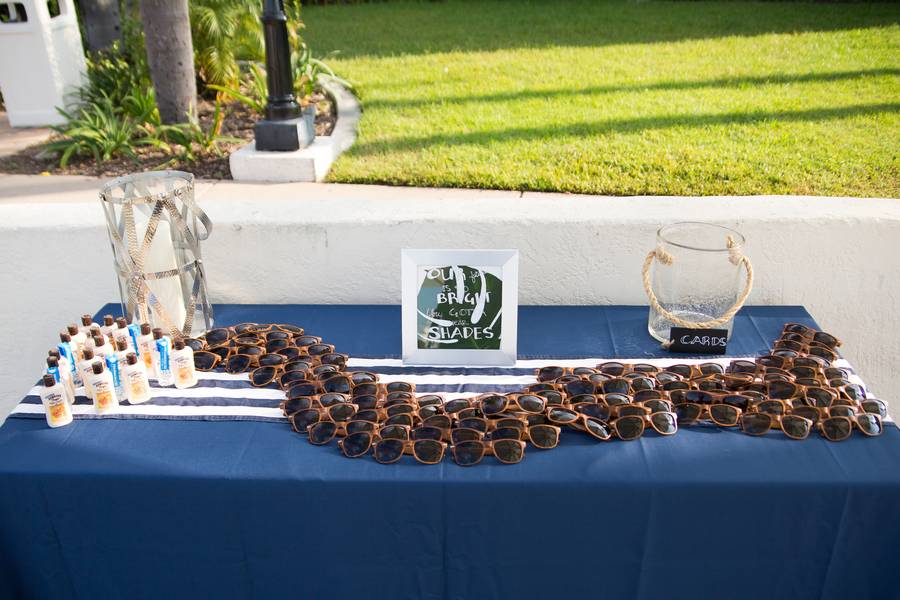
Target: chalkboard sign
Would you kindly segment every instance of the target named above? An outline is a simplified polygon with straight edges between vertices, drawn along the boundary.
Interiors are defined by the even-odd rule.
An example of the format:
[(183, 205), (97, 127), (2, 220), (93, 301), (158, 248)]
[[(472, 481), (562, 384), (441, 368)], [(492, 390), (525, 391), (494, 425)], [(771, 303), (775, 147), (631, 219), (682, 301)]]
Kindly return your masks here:
[(491, 364), (502, 365), (514, 364), (516, 357), (517, 270), (518, 253), (514, 250), (404, 250), (401, 255), (402, 265), (402, 283), (403, 359), (406, 364), (477, 365)]
[(724, 354), (726, 350), (728, 333), (726, 329), (697, 329), (678, 327), (672, 327), (670, 333), (670, 344), (668, 349), (673, 352), (700, 354)]

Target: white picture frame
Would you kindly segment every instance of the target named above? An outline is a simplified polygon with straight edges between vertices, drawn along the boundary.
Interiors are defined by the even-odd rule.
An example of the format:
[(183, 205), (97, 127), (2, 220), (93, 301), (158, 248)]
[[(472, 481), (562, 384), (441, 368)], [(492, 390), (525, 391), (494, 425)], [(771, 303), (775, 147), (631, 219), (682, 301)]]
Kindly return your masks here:
[[(402, 355), (403, 365), (509, 366), (515, 364), (517, 355), (518, 273), (518, 249), (459, 250), (445, 249), (401, 249), (401, 285)], [(500, 289), (499, 308), (496, 290), (499, 284)]]

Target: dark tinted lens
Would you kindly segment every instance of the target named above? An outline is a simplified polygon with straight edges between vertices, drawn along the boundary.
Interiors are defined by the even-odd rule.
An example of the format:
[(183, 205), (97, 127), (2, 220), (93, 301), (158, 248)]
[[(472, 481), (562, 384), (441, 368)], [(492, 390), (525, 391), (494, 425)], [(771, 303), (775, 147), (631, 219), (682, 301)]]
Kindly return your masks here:
[(404, 445), (403, 441), (396, 439), (385, 439), (376, 444), (374, 454), (375, 458), (378, 462), (387, 464), (398, 461), (402, 457)]
[(721, 401), (726, 404), (733, 406), (745, 411), (750, 407), (750, 397), (742, 394), (732, 394), (723, 397)]
[(829, 416), (838, 416), (853, 417), (856, 415), (856, 411), (854, 407), (850, 406), (845, 406), (839, 405), (837, 406), (832, 406), (829, 411)]
[(605, 402), (610, 406), (617, 406), (627, 404), (629, 404), (631, 400), (627, 395), (623, 394), (612, 393), (604, 396)]
[(345, 402), (345, 404), (338, 404), (329, 408), (329, 416), (335, 421), (341, 422), (346, 421), (356, 414), (356, 406)]
[(767, 388), (769, 397), (773, 399), (789, 399), (795, 396), (798, 387), (792, 383), (783, 381), (773, 381), (768, 383)]
[(644, 428), (644, 421), (641, 417), (633, 416), (628, 416), (615, 420), (615, 427), (619, 437), (624, 440), (631, 440), (636, 439), (642, 435)]
[(822, 431), (826, 438), (833, 441), (839, 441), (848, 438), (852, 430), (851, 420), (844, 417), (831, 417), (822, 421)]
[(347, 356), (343, 354), (335, 353), (329, 353), (320, 356), (320, 360), (323, 365), (333, 365), (338, 367), (342, 367), (346, 364)]
[(758, 403), (757, 409), (760, 413), (764, 413), (772, 415), (783, 415), (785, 411), (785, 408), (782, 402), (775, 400), (769, 400)]
[(420, 408), (433, 405), (442, 406), (443, 402), (442, 397), (434, 394), (430, 394), (426, 395), (423, 395), (416, 398), (416, 402)]
[(346, 395), (338, 393), (325, 393), (318, 396), (319, 403), (324, 407), (329, 407), (336, 404), (341, 403), (348, 403), (348, 398)]
[(701, 406), (693, 403), (683, 403), (675, 405), (675, 412), (680, 423), (686, 424), (693, 423), (697, 421), (702, 413), (703, 410)]
[(644, 406), (650, 409), (651, 413), (660, 412), (672, 412), (672, 404), (665, 400), (650, 400), (643, 403)]
[(293, 429), (300, 433), (307, 433), (308, 426), (319, 421), (320, 419), (320, 415), (318, 411), (313, 409), (309, 409), (305, 410), (301, 410), (290, 417)]
[(334, 392), (348, 394), (352, 391), (352, 383), (349, 377), (343, 376), (337, 376), (330, 378), (323, 383), (323, 389), (328, 392)]
[(438, 405), (427, 405), (429, 406), (419, 407), (419, 414), (420, 418), (425, 419), (438, 414), (442, 413), (442, 407)]
[(521, 461), (524, 453), (523, 448), (524, 445), (517, 441), (509, 440), (501, 440), (493, 443), (494, 454), (499, 461), (506, 463), (517, 463)]
[(481, 441), (464, 441), (454, 445), (453, 452), (453, 458), (460, 466), (468, 466), (476, 464), (481, 460), (484, 452), (484, 446)]
[(373, 373), (361, 371), (356, 371), (349, 374), (353, 383), (357, 385), (361, 383), (372, 383), (377, 381), (377, 376)]
[(802, 439), (807, 438), (812, 422), (798, 415), (787, 415), (782, 418), (781, 423), (782, 429), (787, 436), (794, 439)]
[(883, 417), (887, 416), (887, 411), (885, 403), (876, 399), (866, 400), (867, 401), (862, 402), (862, 407), (865, 412), (873, 414), (877, 414)]
[(421, 426), (412, 430), (410, 434), (411, 439), (416, 440), (435, 440), (440, 441), (443, 436), (442, 430), (434, 427), (427, 427)]
[(834, 394), (828, 390), (822, 388), (810, 387), (805, 389), (805, 392), (807, 403), (813, 406), (824, 408), (830, 407), (834, 399)]
[(201, 350), (205, 347), (205, 343), (201, 340), (193, 338), (184, 338), (184, 342), (186, 346), (190, 347), (192, 350), (196, 352)]
[(565, 383), (565, 388), (566, 392), (569, 396), (573, 396), (583, 394), (593, 394), (596, 388), (595, 384), (590, 381), (579, 379)]
[(415, 441), (413, 445), (413, 450), (415, 458), (421, 462), (428, 464), (433, 464), (438, 462), (442, 459), (443, 451), (443, 447), (441, 443), (437, 441), (429, 439)]
[(373, 410), (359, 410), (353, 418), (354, 421), (366, 421), (377, 422), (379, 417), (377, 411)]
[(302, 396), (310, 396), (317, 395), (320, 391), (318, 384), (304, 381), (297, 382), (288, 388), (287, 395), (290, 398)]
[(208, 350), (219, 357), (221, 361), (225, 361), (231, 355), (232, 349), (230, 346), (221, 346), (216, 348), (212, 348)]
[(298, 326), (291, 324), (277, 324), (276, 327), (281, 330), (286, 331), (294, 335), (301, 335), (304, 333), (304, 329)]
[(289, 347), (292, 343), (288, 340), (281, 340), (278, 339), (267, 342), (265, 345), (266, 352), (270, 353), (274, 353), (282, 349)]
[(346, 431), (348, 436), (360, 432), (374, 432), (376, 429), (376, 423), (367, 421), (349, 421), (346, 426)]
[(665, 372), (666, 371), (658, 373), (655, 377), (660, 384), (670, 383), (676, 381), (680, 381), (681, 378), (677, 375), (673, 373)]
[(659, 434), (668, 435), (674, 434), (677, 430), (677, 419), (675, 414), (667, 412), (659, 412), (651, 415), (650, 420), (653, 427)]
[[(307, 378), (307, 373), (300, 371), (293, 371), (281, 375), (279, 382), (283, 388), (287, 389), (300, 382), (306, 382)], [(273, 367), (264, 367), (267, 369), (276, 369)]]
[(387, 412), (388, 416), (393, 416), (403, 414), (409, 414), (414, 412), (416, 408), (414, 405), (408, 404), (396, 404), (387, 408)]
[(771, 418), (768, 414), (754, 413), (748, 413), (741, 416), (741, 428), (746, 433), (754, 435), (760, 435), (766, 433), (770, 428), (771, 422)]
[(626, 394), (630, 391), (630, 386), (628, 380), (624, 379), (612, 379), (607, 381), (606, 381), (601, 384), (603, 392), (607, 394), (613, 393)]
[(538, 396), (532, 395), (523, 395), (518, 397), (517, 402), (520, 408), (526, 412), (537, 413), (541, 412), (544, 409), (545, 403), (544, 399)]
[(253, 331), (256, 324), (254, 323), (241, 323), (233, 326), (234, 332), (238, 335)]
[(259, 357), (259, 366), (275, 366), (283, 364), (287, 361), (286, 357), (279, 354), (267, 354)]
[(811, 420), (814, 424), (819, 421), (820, 415), (819, 411), (817, 408), (810, 406), (799, 406), (792, 409), (791, 414), (799, 416)]
[(301, 355), (301, 350), (296, 347), (289, 347), (278, 350), (277, 353), (284, 356), (289, 360), (293, 360), (297, 358)]
[(336, 432), (336, 423), (329, 421), (323, 421), (314, 424), (308, 428), (309, 440), (311, 443), (319, 445), (327, 443), (333, 438)]
[(599, 370), (603, 373), (615, 376), (617, 377), (622, 375), (626, 371), (626, 367), (622, 363), (616, 362), (608, 362), (606, 363), (602, 363), (597, 366), (598, 370)]
[(692, 373), (692, 368), (688, 365), (682, 364), (677, 365), (672, 365), (665, 368), (665, 371), (678, 375), (685, 378), (690, 377)]
[(460, 428), (464, 428), (473, 429), (478, 431), (482, 433), (485, 433), (487, 429), (487, 423), (484, 419), (480, 418), (466, 418), (464, 419), (460, 419), (458, 425)]
[(697, 404), (710, 404), (713, 402), (714, 396), (705, 391), (699, 390), (686, 390), (684, 393), (679, 395), (684, 401)]
[(307, 409), (311, 407), (311, 399), (308, 397), (297, 397), (299, 398), (288, 399), (284, 401), (283, 407), (283, 411), (286, 416), (289, 416), (301, 410)]
[(277, 372), (275, 367), (261, 367), (254, 370), (250, 375), (250, 379), (253, 384), (257, 386), (261, 386), (266, 385), (272, 382)]
[(632, 369), (636, 372), (654, 374), (658, 372), (659, 368), (653, 365), (649, 364), (642, 363), (638, 363), (633, 365)]
[(400, 425), (390, 425), (380, 428), (379, 435), (384, 439), (392, 439), (405, 440), (409, 438), (409, 431), (407, 428)]
[(356, 396), (352, 398), (353, 403), (357, 405), (361, 409), (372, 409), (376, 407), (378, 402), (377, 396), (373, 395), (364, 395), (362, 396)]
[(610, 415), (610, 410), (609, 405), (593, 403), (582, 403), (572, 406), (578, 413), (603, 420), (607, 420)]
[(813, 340), (831, 348), (834, 348), (840, 344), (837, 338), (830, 334), (825, 332), (818, 332), (813, 335)]
[(660, 390), (642, 390), (637, 392), (632, 395), (634, 402), (643, 402), (649, 400), (655, 400), (664, 398)]
[(387, 394), (386, 399), (387, 402), (392, 402), (397, 401), (408, 402), (413, 401), (415, 397), (413, 393), (409, 392), (399, 391), (395, 391)]
[(868, 435), (878, 435), (882, 433), (882, 423), (879, 417), (873, 414), (861, 414), (856, 417), (856, 421), (861, 431)]
[(373, 383), (365, 383), (354, 386), (352, 390), (352, 394), (355, 398), (357, 396), (368, 395), (376, 395), (378, 392), (378, 388), (377, 384)]
[(571, 410), (560, 408), (554, 408), (549, 409), (548, 417), (552, 422), (564, 424), (574, 422), (578, 417), (577, 413)]
[(853, 400), (863, 400), (866, 398), (866, 394), (864, 390), (861, 385), (855, 384), (851, 384), (846, 386), (845, 386), (842, 392), (845, 396)]
[(645, 408), (641, 405), (628, 404), (630, 405), (623, 405), (618, 408), (618, 417), (631, 416), (643, 416), (648, 413)]
[(507, 404), (507, 400), (505, 397), (497, 395), (490, 395), (492, 396), (487, 396), (481, 399), (481, 409), (484, 414), (487, 415), (497, 414), (505, 409)]
[(482, 440), (482, 432), (468, 428), (459, 428), (451, 430), (451, 440), (453, 444), (459, 444), (463, 442), (478, 440)]
[(230, 357), (226, 362), (225, 368), (228, 373), (237, 373), (246, 371), (249, 367), (252, 360), (251, 356), (243, 354), (237, 354)]
[(686, 390), (690, 389), (690, 384), (687, 382), (678, 380), (674, 380), (663, 384), (663, 390), (668, 391), (682, 390)]
[(517, 428), (498, 428), (490, 433), (490, 439), (495, 440), (499, 440), (508, 439), (517, 440), (521, 439), (521, 429)]
[(711, 419), (719, 425), (732, 426), (737, 424), (739, 415), (738, 410), (733, 406), (726, 404), (713, 404), (709, 408)]
[(655, 380), (647, 377), (637, 377), (635, 378), (631, 378), (630, 381), (631, 389), (636, 392), (653, 390), (655, 386)]
[(292, 336), (288, 333), (283, 331), (278, 330), (274, 330), (269, 332), (265, 334), (267, 341), (278, 340), (290, 340)]
[(219, 360), (219, 356), (211, 352), (200, 351), (194, 353), (194, 365), (197, 370), (206, 371), (212, 370), (215, 367)]
[(414, 390), (414, 386), (412, 384), (405, 382), (392, 382), (386, 384), (385, 388), (387, 392), (411, 392)]
[(556, 379), (564, 374), (564, 369), (561, 367), (556, 367), (552, 366), (550, 367), (544, 367), (539, 370), (537, 376), (538, 381), (548, 381)]
[(446, 415), (437, 415), (426, 418), (422, 424), (430, 427), (436, 427), (442, 429), (449, 429), (452, 423), (450, 417)]
[(294, 338), (294, 344), (299, 347), (305, 347), (317, 344), (322, 340), (315, 336), (306, 335), (302, 335)]
[(604, 422), (600, 420), (592, 418), (585, 419), (585, 425), (588, 432), (599, 439), (607, 440), (611, 437), (612, 433), (608, 425)]
[(546, 449), (552, 448), (556, 446), (558, 442), (558, 429), (548, 425), (539, 425), (529, 428), (529, 436), (532, 443), (535, 447)]
[(399, 414), (388, 417), (384, 422), (385, 425), (404, 425), (409, 427), (413, 426), (414, 422), (414, 418), (412, 414), (404, 413), (406, 414)]

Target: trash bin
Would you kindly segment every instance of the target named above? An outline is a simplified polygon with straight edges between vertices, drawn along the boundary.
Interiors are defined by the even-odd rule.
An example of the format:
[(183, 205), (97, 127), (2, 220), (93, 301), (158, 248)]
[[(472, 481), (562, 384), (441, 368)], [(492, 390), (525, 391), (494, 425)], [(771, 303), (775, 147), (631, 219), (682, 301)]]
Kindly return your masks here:
[(50, 2), (37, 0), (0, 0), (0, 87), (11, 127), (41, 126), (62, 123), (63, 119), (55, 107), (65, 107), (67, 98), (82, 82), (86, 69), (85, 59), (73, 0), (54, 0)]

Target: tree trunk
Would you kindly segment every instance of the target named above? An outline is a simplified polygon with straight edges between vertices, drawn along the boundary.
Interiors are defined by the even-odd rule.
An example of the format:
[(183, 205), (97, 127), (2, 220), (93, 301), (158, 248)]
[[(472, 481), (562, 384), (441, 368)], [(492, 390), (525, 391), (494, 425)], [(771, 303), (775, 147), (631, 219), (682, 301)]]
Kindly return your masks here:
[(121, 40), (121, 25), (118, 0), (81, 0), (79, 4), (83, 14), (87, 48), (90, 51), (107, 50), (115, 41)]
[(192, 41), (188, 10), (188, 0), (140, 0), (141, 20), (143, 24), (149, 69), (161, 118), (164, 123), (175, 123), (186, 122), (191, 111), (196, 108), (196, 85)]

